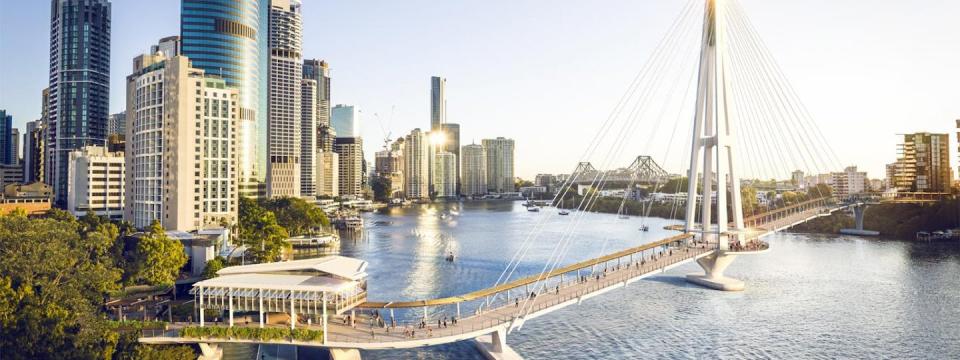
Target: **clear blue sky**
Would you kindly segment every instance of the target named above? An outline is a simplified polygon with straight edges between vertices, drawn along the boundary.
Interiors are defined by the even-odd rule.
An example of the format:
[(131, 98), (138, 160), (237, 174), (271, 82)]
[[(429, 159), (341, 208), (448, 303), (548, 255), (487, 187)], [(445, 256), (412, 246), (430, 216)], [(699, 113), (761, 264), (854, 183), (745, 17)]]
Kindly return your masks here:
[[(382, 142), (381, 124), (395, 138), (415, 127), (429, 128), (429, 77), (439, 74), (448, 78), (449, 121), (461, 123), (463, 144), (497, 135), (517, 139), (517, 174), (528, 178), (539, 172), (569, 172), (594, 132), (680, 10), (684, 0), (536, 1), (387, 1), (305, 1), (305, 57), (328, 59), (333, 70), (333, 102), (358, 105), (364, 111), (362, 127), (369, 159)], [(845, 163), (859, 165), (874, 177), (882, 177), (883, 165), (895, 159), (896, 133), (919, 131), (954, 132), (954, 119), (960, 118), (960, 43), (957, 39), (960, 2), (953, 0), (896, 1), (892, 0), (741, 0), (777, 59)], [(48, 84), (49, 1), (1, 1), (0, 6), (0, 106), (14, 116), (16, 128), (40, 115), (40, 91)], [(111, 112), (122, 111), (124, 104), (124, 79), (131, 69), (131, 59), (162, 37), (179, 33), (179, 1), (113, 0)]]

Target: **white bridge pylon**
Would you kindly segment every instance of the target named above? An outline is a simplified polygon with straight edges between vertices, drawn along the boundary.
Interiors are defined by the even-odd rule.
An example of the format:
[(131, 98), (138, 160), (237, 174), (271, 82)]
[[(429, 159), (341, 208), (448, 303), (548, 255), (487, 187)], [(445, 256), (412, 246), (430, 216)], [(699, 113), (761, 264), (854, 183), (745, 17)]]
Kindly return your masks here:
[[(742, 290), (744, 286), (742, 281), (723, 277), (723, 271), (732, 261), (733, 254), (729, 254), (729, 237), (739, 231), (745, 230), (739, 177), (736, 172), (735, 127), (731, 114), (730, 89), (727, 67), (730, 62), (726, 49), (726, 9), (722, 0), (706, 0), (705, 5), (704, 19), (695, 115), (692, 134), (685, 221), (685, 231), (690, 232), (700, 232), (703, 240), (719, 244), (715, 254), (698, 262), (705, 271), (705, 275), (688, 275), (690, 281), (715, 289), (735, 291)], [(696, 226), (697, 194), (702, 194), (700, 212), (701, 224), (699, 230)], [(714, 224), (711, 204), (715, 195), (717, 206), (716, 220)], [(729, 228), (728, 211), (728, 201), (733, 218), (733, 229)], [(702, 178), (699, 188), (697, 179), (701, 174)], [(730, 199), (726, 196), (729, 189)]]

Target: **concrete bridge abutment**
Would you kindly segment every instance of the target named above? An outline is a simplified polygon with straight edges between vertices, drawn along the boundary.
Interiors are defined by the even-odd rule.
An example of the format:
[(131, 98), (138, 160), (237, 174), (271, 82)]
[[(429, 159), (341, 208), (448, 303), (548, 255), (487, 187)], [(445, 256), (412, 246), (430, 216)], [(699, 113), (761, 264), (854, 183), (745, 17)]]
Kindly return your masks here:
[(711, 254), (697, 259), (697, 263), (704, 269), (705, 274), (690, 274), (686, 276), (689, 282), (713, 289), (724, 291), (740, 291), (744, 290), (745, 286), (744, 282), (736, 279), (725, 277), (723, 273), (728, 266), (734, 261), (736, 255), (718, 249)]

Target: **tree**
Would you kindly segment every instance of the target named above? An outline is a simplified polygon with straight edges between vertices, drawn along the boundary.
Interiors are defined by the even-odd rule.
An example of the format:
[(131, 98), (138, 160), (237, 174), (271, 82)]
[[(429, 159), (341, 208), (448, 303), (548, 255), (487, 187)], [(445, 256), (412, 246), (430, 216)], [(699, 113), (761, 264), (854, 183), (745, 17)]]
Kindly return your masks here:
[(374, 176), (371, 182), (371, 186), (374, 196), (375, 201), (383, 202), (387, 202), (390, 200), (392, 187), (392, 181), (389, 177), (383, 176)]
[(226, 266), (226, 259), (220, 256), (218, 256), (208, 261), (203, 271), (202, 275), (204, 279), (208, 279), (213, 278), (218, 276), (217, 272)]
[(689, 183), (686, 177), (682, 177), (678, 178), (673, 178), (668, 180), (656, 189), (656, 192), (669, 194), (673, 194), (687, 192)]
[(290, 236), (296, 236), (304, 235), (315, 233), (317, 229), (328, 228), (330, 224), (326, 214), (318, 207), (299, 198), (285, 197), (267, 200), (262, 203), (262, 208), (275, 214), (277, 224), (284, 228)]
[(105, 326), (99, 310), (105, 297), (119, 289), (120, 272), (114, 265), (103, 239), (110, 229), (101, 228), (81, 237), (75, 218), (62, 216), (65, 212), (53, 211), (53, 218), (33, 219), (21, 216), (0, 216), (0, 253), (4, 257), (0, 264), (0, 348), (17, 350), (4, 352), (12, 358), (62, 358), (69, 359), (110, 358), (117, 343), (117, 334)]
[(137, 279), (151, 285), (172, 285), (178, 276), (181, 268), (185, 265), (188, 260), (182, 244), (177, 240), (171, 239), (167, 236), (159, 222), (155, 220), (151, 225), (147, 233), (140, 238), (137, 245)]
[(247, 251), (258, 262), (279, 261), (281, 252), (290, 246), (285, 240), (289, 236), (287, 231), (278, 224), (274, 213), (260, 206), (256, 201), (246, 198), (241, 198), (239, 204), (239, 231), (240, 243), (247, 247)]

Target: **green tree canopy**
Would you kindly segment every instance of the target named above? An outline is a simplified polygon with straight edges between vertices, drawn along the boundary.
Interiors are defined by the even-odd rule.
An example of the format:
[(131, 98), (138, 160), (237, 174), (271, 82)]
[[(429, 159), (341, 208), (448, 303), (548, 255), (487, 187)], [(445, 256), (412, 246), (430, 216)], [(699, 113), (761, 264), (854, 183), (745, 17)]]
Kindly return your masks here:
[(208, 261), (203, 271), (203, 278), (206, 279), (217, 277), (217, 271), (218, 271), (225, 267), (227, 263), (226, 259), (220, 256), (218, 256)]
[(329, 228), (330, 223), (325, 213), (317, 206), (299, 198), (287, 197), (283, 197), (262, 201), (262, 208), (275, 214), (277, 224), (284, 228), (290, 236), (297, 236), (315, 233), (325, 228)]
[(389, 177), (383, 176), (376, 176), (372, 179), (371, 186), (372, 190), (374, 194), (374, 200), (381, 202), (387, 202), (390, 200), (392, 187), (392, 181)]
[(155, 220), (151, 225), (148, 231), (138, 240), (136, 260), (138, 280), (150, 285), (172, 285), (178, 277), (180, 270), (188, 260), (182, 244), (177, 240), (168, 237), (159, 222)]
[(247, 251), (257, 262), (265, 262), (278, 261), (283, 250), (291, 246), (284, 240), (289, 237), (287, 230), (280, 226), (274, 213), (260, 206), (256, 201), (246, 198), (241, 198), (239, 204), (239, 242), (247, 247)]

